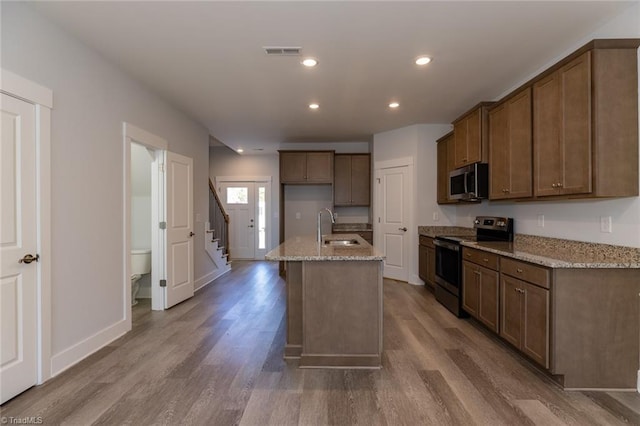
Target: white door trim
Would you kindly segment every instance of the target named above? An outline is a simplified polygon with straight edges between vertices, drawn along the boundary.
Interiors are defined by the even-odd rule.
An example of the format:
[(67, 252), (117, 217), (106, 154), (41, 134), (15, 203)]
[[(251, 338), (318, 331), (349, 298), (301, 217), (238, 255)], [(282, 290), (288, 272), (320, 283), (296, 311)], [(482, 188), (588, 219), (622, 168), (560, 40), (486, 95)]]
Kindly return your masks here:
[[(164, 139), (129, 123), (123, 122), (123, 221), (124, 225), (123, 234), (123, 298), (124, 302), (123, 311), (123, 317), (126, 323), (127, 330), (131, 330), (131, 294), (130, 290), (131, 268), (130, 260), (131, 244), (131, 208), (130, 204), (131, 194), (131, 143), (134, 142), (156, 150), (153, 164), (152, 187), (152, 223), (159, 223), (164, 217), (164, 204), (162, 178), (159, 164), (163, 162), (164, 152), (168, 147), (168, 142)], [(159, 279), (164, 278), (164, 248), (159, 228), (156, 232), (152, 232), (152, 240), (151, 244), (152, 256), (151, 290), (152, 294), (152, 310), (164, 310), (164, 291), (159, 285)]]
[(49, 89), (6, 70), (0, 68), (0, 91), (8, 95), (18, 98), (35, 105), (36, 136), (36, 177), (37, 235), (38, 253), (41, 257), (37, 265), (37, 308), (38, 316), (37, 320), (38, 328), (38, 364), (37, 383), (42, 384), (52, 376), (51, 350), (52, 346), (51, 339), (51, 207), (51, 169), (50, 165), (51, 145), (51, 110), (53, 106), (53, 92)]
[(374, 164), (374, 170), (397, 167), (407, 166), (411, 166), (415, 163), (412, 157), (405, 157), (403, 158), (396, 159), (381, 161), (376, 161)]

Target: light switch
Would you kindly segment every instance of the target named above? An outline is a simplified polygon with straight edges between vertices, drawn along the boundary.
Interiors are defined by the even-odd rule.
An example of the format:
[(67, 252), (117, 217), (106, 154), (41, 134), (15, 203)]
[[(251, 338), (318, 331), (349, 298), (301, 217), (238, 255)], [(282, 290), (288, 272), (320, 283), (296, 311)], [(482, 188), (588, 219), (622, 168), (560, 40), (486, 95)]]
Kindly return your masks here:
[(297, 219), (301, 219), (301, 214), (300, 212), (296, 212), (295, 217)]
[(439, 221), (439, 213), (436, 211), (437, 212), (433, 212), (432, 219), (435, 222)]

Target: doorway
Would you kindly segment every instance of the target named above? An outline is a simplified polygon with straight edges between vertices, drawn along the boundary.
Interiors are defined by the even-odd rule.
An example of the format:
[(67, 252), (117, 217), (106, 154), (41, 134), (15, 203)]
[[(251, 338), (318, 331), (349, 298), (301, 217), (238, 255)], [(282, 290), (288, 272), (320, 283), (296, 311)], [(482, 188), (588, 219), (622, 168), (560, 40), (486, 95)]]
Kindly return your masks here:
[(381, 249), (385, 255), (384, 266), (384, 277), (393, 279), (408, 282), (411, 269), (410, 261), (411, 236), (413, 232), (413, 212), (412, 191), (413, 163), (411, 158), (375, 163), (375, 193), (376, 218), (374, 225), (375, 246)]
[(229, 240), (229, 250), (234, 259), (263, 259), (270, 247), (270, 228), (269, 224), (270, 212), (270, 201), (271, 177), (249, 177), (245, 178), (231, 177), (216, 177), (217, 189), (225, 210), (230, 217)]
[(193, 192), (193, 159), (168, 151), (168, 143), (161, 138), (127, 123), (123, 123), (125, 180), (124, 213), (125, 230), (124, 247), (124, 309), (128, 328), (131, 329), (132, 281), (132, 269), (133, 245), (132, 212), (134, 205), (132, 186), (132, 147), (137, 146), (146, 151), (152, 160), (150, 170), (150, 218), (149, 225), (151, 258), (150, 291), (152, 310), (164, 310), (194, 295)]

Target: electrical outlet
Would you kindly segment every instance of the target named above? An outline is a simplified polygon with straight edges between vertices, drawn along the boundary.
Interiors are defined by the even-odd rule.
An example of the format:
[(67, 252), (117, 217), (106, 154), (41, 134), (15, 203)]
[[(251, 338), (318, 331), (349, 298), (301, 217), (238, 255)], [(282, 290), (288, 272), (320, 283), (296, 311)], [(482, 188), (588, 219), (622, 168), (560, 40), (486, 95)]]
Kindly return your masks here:
[(538, 227), (544, 227), (544, 221), (545, 219), (543, 214), (539, 214), (538, 216), (537, 214), (537, 221)]
[(600, 219), (600, 231), (603, 233), (611, 233), (612, 231), (612, 217), (610, 216), (601, 216)]
[(439, 220), (439, 213), (437, 212), (433, 212), (432, 218), (434, 222), (440, 221)]

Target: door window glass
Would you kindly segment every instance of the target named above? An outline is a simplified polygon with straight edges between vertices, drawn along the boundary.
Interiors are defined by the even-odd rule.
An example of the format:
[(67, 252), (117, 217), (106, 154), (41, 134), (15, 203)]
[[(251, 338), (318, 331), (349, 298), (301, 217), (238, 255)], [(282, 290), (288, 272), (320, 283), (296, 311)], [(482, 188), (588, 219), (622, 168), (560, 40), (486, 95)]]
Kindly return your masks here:
[(228, 187), (226, 193), (226, 204), (248, 204), (248, 187)]
[(266, 187), (259, 187), (258, 190), (258, 249), (266, 249)]

